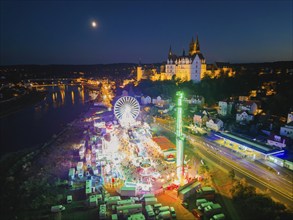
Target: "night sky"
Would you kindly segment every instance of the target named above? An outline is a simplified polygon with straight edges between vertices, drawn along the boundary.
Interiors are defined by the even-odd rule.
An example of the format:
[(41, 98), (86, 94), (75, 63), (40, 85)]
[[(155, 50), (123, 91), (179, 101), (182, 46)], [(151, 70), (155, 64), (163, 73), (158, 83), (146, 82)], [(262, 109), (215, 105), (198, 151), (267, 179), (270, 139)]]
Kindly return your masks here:
[[(208, 63), (216, 61), (237, 62), (259, 62), (293, 60), (293, 35), (292, 30), (293, 24), (292, 1), (262, 1), (258, 2), (250, 1), (204, 1), (138, 1), (102, 2), (82, 1), (52, 1), (25, 1), (21, 2), (1, 1), (0, 18), (1, 25), (0, 34), (0, 65), (27, 64), (92, 64), (126, 62), (138, 63), (139, 59), (144, 63), (162, 62), (166, 60), (170, 44), (175, 53), (181, 55), (183, 48), (187, 51), (191, 38), (198, 34), (202, 52)], [(92, 20), (98, 22), (98, 28), (91, 27)]]

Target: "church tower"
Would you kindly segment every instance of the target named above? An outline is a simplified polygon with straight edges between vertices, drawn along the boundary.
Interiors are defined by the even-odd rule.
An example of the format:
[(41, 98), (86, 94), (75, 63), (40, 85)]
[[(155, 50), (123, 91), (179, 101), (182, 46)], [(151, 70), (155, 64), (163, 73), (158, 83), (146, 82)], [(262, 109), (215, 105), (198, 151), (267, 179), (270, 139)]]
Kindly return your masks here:
[(189, 55), (192, 56), (196, 54), (196, 53), (200, 53), (200, 46), (198, 38), (198, 35), (195, 42), (194, 40), (193, 37), (189, 47)]
[(170, 46), (168, 55), (168, 59), (171, 59), (172, 57), (172, 53), (171, 44)]
[(198, 34), (197, 36), (195, 46), (195, 51), (196, 53), (200, 53), (200, 46), (198, 38)]
[(189, 54), (190, 56), (194, 55), (195, 51), (195, 44), (193, 36), (191, 42), (189, 45)]
[(139, 63), (137, 67), (137, 81), (140, 81), (142, 79), (143, 73), (141, 62), (139, 59)]

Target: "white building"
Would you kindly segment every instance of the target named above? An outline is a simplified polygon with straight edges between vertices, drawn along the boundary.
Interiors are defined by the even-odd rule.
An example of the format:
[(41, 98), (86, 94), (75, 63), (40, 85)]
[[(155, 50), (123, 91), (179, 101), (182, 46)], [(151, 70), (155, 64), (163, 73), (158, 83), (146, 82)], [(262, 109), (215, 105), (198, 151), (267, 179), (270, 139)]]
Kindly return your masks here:
[(208, 112), (204, 110), (205, 111), (203, 111), (200, 113), (198, 113), (194, 114), (193, 120), (194, 124), (200, 127), (203, 127), (201, 126), (205, 125), (209, 118)]
[(256, 103), (252, 101), (245, 101), (238, 104), (238, 110), (241, 111), (248, 111), (248, 113), (255, 115), (257, 112), (258, 107)]
[(152, 103), (152, 100), (150, 96), (144, 97), (143, 95), (141, 98), (141, 103), (142, 105), (146, 105)]
[(222, 121), (219, 119), (211, 119), (206, 122), (206, 127), (210, 128), (211, 130), (218, 131), (223, 127), (223, 121)]
[(184, 98), (184, 102), (188, 103), (189, 104), (202, 105), (200, 106), (204, 105), (204, 97), (200, 96), (192, 96)]
[(286, 139), (281, 136), (277, 135), (271, 135), (267, 140), (267, 144), (271, 146), (275, 146), (281, 148), (287, 147), (286, 146)]
[(142, 105), (153, 104), (159, 106), (163, 106), (170, 103), (170, 99), (164, 98), (160, 97), (162, 96), (155, 97), (157, 98), (152, 98), (149, 96), (146, 97), (142, 96), (141, 99), (141, 103)]
[(254, 117), (253, 115), (249, 114), (245, 111), (241, 112), (236, 114), (236, 122), (248, 122), (253, 121)]
[(224, 116), (231, 114), (231, 112), (233, 104), (229, 102), (229, 103), (225, 101), (219, 101), (218, 106), (218, 114)]
[(286, 125), (281, 127), (280, 130), (280, 135), (288, 137), (292, 139), (293, 139), (293, 122), (288, 123), (290, 124), (286, 124)]
[(288, 124), (293, 121), (293, 112), (289, 113), (288, 112), (287, 123)]
[(203, 74), (206, 70), (206, 62), (204, 57), (200, 51), (200, 47), (199, 42), (197, 37), (196, 41), (192, 40), (189, 47), (189, 54), (185, 56), (185, 52), (183, 49), (183, 53), (182, 56), (176, 56), (176, 55), (172, 53), (171, 47), (170, 47), (168, 56), (167, 63), (165, 66), (165, 73), (162, 73), (162, 79), (172, 79), (173, 76), (183, 81), (189, 81), (191, 80), (195, 82), (199, 82), (202, 78)]

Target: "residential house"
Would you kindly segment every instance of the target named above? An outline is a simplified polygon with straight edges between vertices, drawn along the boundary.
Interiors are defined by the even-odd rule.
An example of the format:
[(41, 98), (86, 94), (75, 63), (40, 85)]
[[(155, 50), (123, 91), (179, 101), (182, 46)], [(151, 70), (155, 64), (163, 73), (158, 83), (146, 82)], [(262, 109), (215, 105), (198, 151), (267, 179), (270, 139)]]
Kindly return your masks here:
[(267, 142), (267, 144), (271, 146), (275, 146), (281, 148), (282, 148), (286, 147), (287, 139), (284, 137), (277, 135), (272, 134), (268, 137)]
[(291, 123), (286, 124), (286, 125), (281, 127), (280, 130), (280, 135), (288, 137), (292, 139), (293, 139), (293, 121), (289, 122)]
[(240, 102), (238, 105), (238, 110), (241, 111), (247, 111), (251, 114), (255, 115), (257, 113), (258, 107), (256, 103), (257, 102), (251, 101), (243, 101), (245, 102)]
[(184, 100), (185, 103), (198, 105), (203, 106), (204, 104), (204, 97), (200, 96), (199, 96), (193, 95), (195, 96), (186, 97)]
[(289, 113), (288, 112), (287, 120), (287, 124), (288, 124), (293, 121), (293, 112)]
[(236, 122), (248, 122), (253, 121), (254, 117), (253, 115), (249, 114), (245, 111), (243, 111), (236, 114)]
[(249, 97), (247, 96), (239, 96), (239, 100), (240, 102), (249, 101)]
[(201, 126), (205, 125), (209, 118), (209, 116), (208, 112), (204, 110), (205, 111), (203, 111), (199, 113), (194, 114), (193, 120), (194, 124), (200, 127), (203, 127)]
[(151, 97), (149, 96), (146, 97), (142, 96), (141, 99), (141, 104), (144, 105), (150, 104), (152, 101)]
[(206, 122), (206, 127), (210, 128), (211, 130), (218, 131), (222, 128), (224, 124), (222, 123), (224, 122), (219, 119), (211, 119)]
[(233, 104), (232, 102), (220, 101), (219, 100), (218, 107), (218, 114), (224, 116), (231, 114), (231, 109), (232, 111)]
[(152, 103), (158, 106), (162, 106), (161, 107), (170, 103), (170, 99), (159, 96), (157, 98), (153, 98), (152, 101)]

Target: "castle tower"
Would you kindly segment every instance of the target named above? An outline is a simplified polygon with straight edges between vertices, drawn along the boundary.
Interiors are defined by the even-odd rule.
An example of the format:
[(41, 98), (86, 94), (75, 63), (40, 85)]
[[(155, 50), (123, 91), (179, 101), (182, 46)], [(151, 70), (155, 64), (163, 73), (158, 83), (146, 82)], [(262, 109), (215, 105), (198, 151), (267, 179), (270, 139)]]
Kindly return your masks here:
[(192, 56), (197, 53), (200, 53), (200, 46), (198, 38), (198, 34), (195, 43), (193, 37), (189, 47), (189, 55)]
[(171, 59), (172, 57), (172, 53), (171, 44), (170, 46), (168, 55), (168, 59)]
[(139, 63), (137, 67), (137, 81), (140, 81), (142, 78), (143, 72), (141, 64), (141, 61), (139, 61)]
[(200, 46), (198, 38), (198, 34), (196, 39), (195, 46), (195, 51), (196, 53), (200, 53)]
[(195, 44), (193, 36), (191, 42), (189, 45), (189, 55), (191, 56), (195, 54)]

